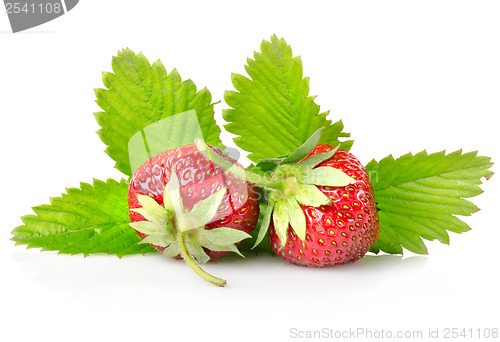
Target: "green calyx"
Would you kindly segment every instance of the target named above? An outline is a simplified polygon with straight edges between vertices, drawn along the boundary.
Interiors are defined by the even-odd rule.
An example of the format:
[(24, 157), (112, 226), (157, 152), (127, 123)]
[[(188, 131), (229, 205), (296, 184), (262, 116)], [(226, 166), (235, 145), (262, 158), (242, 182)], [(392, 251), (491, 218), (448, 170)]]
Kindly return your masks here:
[(265, 236), (272, 218), (276, 232), (280, 239), (282, 247), (286, 244), (288, 230), (290, 225), (301, 240), (305, 240), (306, 222), (305, 215), (300, 205), (313, 206), (330, 205), (330, 199), (319, 190), (317, 186), (342, 187), (354, 183), (355, 179), (347, 175), (343, 171), (330, 167), (316, 167), (321, 163), (329, 159), (335, 154), (339, 147), (327, 152), (317, 154), (306, 158), (318, 143), (324, 128), (320, 128), (302, 145), (288, 156), (261, 161), (267, 164), (275, 164), (271, 177), (266, 177), (236, 166), (210, 150), (206, 144), (200, 139), (196, 139), (196, 144), (201, 153), (217, 165), (238, 176), (265, 189), (268, 196), (268, 204), (254, 247), (260, 243)]
[(290, 226), (301, 240), (305, 240), (306, 230), (306, 220), (305, 215), (300, 205), (315, 206), (315, 207), (330, 204), (331, 200), (319, 190), (317, 186), (334, 186), (339, 187), (354, 183), (354, 179), (350, 177), (340, 170), (330, 167), (320, 167), (313, 169), (313, 167), (334, 155), (331, 153), (322, 153), (321, 158), (315, 158), (316, 163), (298, 163), (294, 165), (284, 165), (278, 166), (271, 179), (276, 183), (276, 187), (269, 191), (269, 201), (265, 218), (270, 217), (266, 220), (263, 219), (257, 239), (254, 245), (254, 248), (262, 241), (269, 227), (271, 215), (272, 216), (274, 227), (281, 243), (281, 248), (285, 245), (287, 238), (288, 230)]
[(179, 191), (179, 181), (173, 172), (164, 192), (164, 206), (159, 204), (149, 196), (137, 195), (141, 208), (131, 210), (142, 215), (147, 220), (135, 222), (130, 224), (135, 230), (147, 235), (140, 243), (147, 243), (165, 248), (162, 254), (168, 257), (174, 257), (180, 254), (192, 269), (202, 278), (218, 286), (226, 286), (226, 281), (208, 274), (197, 263), (207, 263), (210, 259), (204, 248), (214, 251), (225, 252), (234, 252), (242, 256), (235, 244), (251, 236), (244, 232), (233, 228), (223, 227), (208, 230), (205, 225), (212, 222), (223, 199), (227, 189), (223, 188), (206, 199), (196, 203), (190, 211), (185, 210)]
[(292, 165), (284, 165), (278, 167), (273, 174), (271, 178), (274, 181), (275, 185), (270, 191), (271, 198), (275, 201), (284, 200), (295, 193), (298, 189), (300, 176), (301, 171), (299, 167)]

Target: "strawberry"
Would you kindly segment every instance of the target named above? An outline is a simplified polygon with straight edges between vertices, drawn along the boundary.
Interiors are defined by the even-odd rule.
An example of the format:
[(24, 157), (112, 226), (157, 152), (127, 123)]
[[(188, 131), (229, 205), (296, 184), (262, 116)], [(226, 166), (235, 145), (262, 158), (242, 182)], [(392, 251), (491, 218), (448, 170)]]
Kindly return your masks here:
[[(284, 245), (272, 221), (270, 223), (269, 240), (274, 251), (285, 260), (294, 264), (313, 267), (328, 266), (357, 260), (364, 256), (375, 242), (379, 234), (379, 223), (372, 186), (365, 168), (351, 153), (338, 149), (334, 155), (315, 167), (328, 167), (341, 170), (356, 181), (345, 186), (317, 186), (320, 191), (331, 200), (327, 205), (313, 206), (300, 204), (300, 208), (306, 217), (305, 239), (301, 239), (294, 230), (288, 228)], [(311, 153), (302, 160), (306, 160), (311, 156), (330, 151), (335, 148), (328, 145), (317, 145)]]
[[(232, 251), (241, 255), (235, 245), (243, 239), (250, 237), (249, 233), (255, 228), (259, 214), (259, 207), (254, 186), (215, 164), (199, 151), (195, 145), (191, 144), (157, 154), (140, 166), (135, 172), (130, 182), (128, 196), (131, 225), (143, 239), (142, 243), (149, 243), (164, 255), (178, 259), (182, 258), (203, 278), (221, 287), (226, 284), (224, 280), (212, 276), (203, 271), (195, 261), (202, 263), (216, 259)], [(242, 166), (217, 148), (209, 146), (209, 152), (237, 169)]]
[[(269, 229), (269, 241), (274, 252), (287, 261), (301, 266), (326, 266), (358, 260), (368, 251), (379, 236), (379, 221), (372, 187), (368, 174), (360, 162), (350, 153), (328, 145), (317, 145), (323, 130), (319, 129), (307, 141), (288, 156), (265, 160), (255, 166), (262, 171), (266, 170), (274, 172), (269, 178), (240, 168), (233, 168), (224, 159), (215, 157), (213, 161), (223, 168), (264, 188), (267, 199), (267, 206), (260, 225), (258, 234), (254, 247), (262, 241)], [(209, 148), (200, 142), (196, 142), (200, 151), (205, 151)]]

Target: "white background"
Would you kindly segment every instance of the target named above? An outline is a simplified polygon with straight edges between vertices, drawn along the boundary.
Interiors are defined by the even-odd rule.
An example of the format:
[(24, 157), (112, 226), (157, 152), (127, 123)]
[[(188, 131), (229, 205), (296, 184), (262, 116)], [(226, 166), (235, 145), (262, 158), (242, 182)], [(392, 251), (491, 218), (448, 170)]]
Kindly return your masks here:
[[(499, 174), (482, 187), (486, 192), (473, 200), (482, 210), (465, 220), (473, 229), (464, 235), (451, 234), (450, 246), (428, 241), (429, 256), (368, 256), (356, 263), (322, 270), (296, 267), (270, 256), (235, 258), (206, 265), (206, 270), (229, 281), (228, 288), (217, 288), (197, 278), (184, 263), (159, 256), (132, 256), (121, 259), (111, 256), (68, 256), (13, 246), (9, 232), (21, 223), (19, 217), (70, 187), (97, 179), (120, 178), (95, 131), (99, 128), (92, 115), (97, 109), (93, 88), (102, 87), (101, 71), (111, 71), (111, 57), (124, 46), (145, 54), (152, 62), (160, 57), (168, 71), (176, 67), (183, 78), (191, 78), (199, 88), (207, 86), (216, 101), (223, 100), (223, 91), (231, 88), (230, 72), (242, 73), (246, 58), (274, 33), (288, 41), (296, 55), (302, 55), (305, 76), (311, 76), (311, 90), (324, 110), (330, 109), (332, 120), (342, 119), (356, 141), (352, 150), (363, 163), (392, 154), (396, 157), (408, 152), (472, 149), (499, 161), (500, 67), (500, 3), (496, 1), (175, 1), (84, 1), (57, 20), (22, 33), (11, 34), (6, 14), (0, 13), (0, 66), (1, 164), (0, 227), (1, 299), (0, 341), (143, 341), (154, 340), (290, 341), (290, 330), (369, 328), (373, 330), (422, 330), (425, 337), (429, 328), (500, 328), (498, 262), (499, 221), (498, 216)], [(223, 102), (215, 106), (217, 119), (222, 124)], [(224, 144), (231, 145), (230, 135), (222, 134)]]

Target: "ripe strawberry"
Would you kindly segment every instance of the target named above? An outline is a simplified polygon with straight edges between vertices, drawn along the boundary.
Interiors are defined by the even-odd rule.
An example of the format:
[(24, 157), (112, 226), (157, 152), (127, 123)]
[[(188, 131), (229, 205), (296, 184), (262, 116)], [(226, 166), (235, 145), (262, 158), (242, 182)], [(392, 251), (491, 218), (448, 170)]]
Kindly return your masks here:
[[(351, 153), (338, 149), (333, 156), (317, 165), (313, 169), (324, 167), (334, 168), (342, 171), (347, 175), (353, 178), (353, 183), (343, 186), (316, 186), (330, 200), (328, 204), (316, 206), (299, 204), (306, 218), (305, 239), (301, 239), (293, 229), (288, 228), (286, 234), (286, 243), (282, 244), (283, 237), (276, 230), (275, 226), (276, 220), (270, 222), (269, 240), (274, 251), (285, 260), (294, 264), (313, 267), (328, 266), (357, 260), (364, 256), (375, 242), (379, 234), (379, 221), (372, 186), (365, 168)], [(311, 156), (331, 151), (335, 148), (328, 145), (318, 145), (301, 161), (306, 162)], [(277, 215), (276, 208), (273, 215)]]
[[(152, 157), (136, 170), (130, 182), (128, 196), (129, 214), (133, 227), (143, 239), (142, 243), (149, 243), (166, 256), (185, 259), (188, 263), (200, 276), (221, 286), (225, 286), (225, 281), (208, 275), (194, 262), (193, 257), (200, 263), (219, 258), (231, 251), (240, 253), (234, 245), (245, 238), (249, 237), (257, 222), (259, 214), (259, 207), (254, 186), (210, 161), (193, 144), (162, 152)], [(240, 164), (226, 155), (218, 148), (210, 147), (210, 153), (240, 169)]]

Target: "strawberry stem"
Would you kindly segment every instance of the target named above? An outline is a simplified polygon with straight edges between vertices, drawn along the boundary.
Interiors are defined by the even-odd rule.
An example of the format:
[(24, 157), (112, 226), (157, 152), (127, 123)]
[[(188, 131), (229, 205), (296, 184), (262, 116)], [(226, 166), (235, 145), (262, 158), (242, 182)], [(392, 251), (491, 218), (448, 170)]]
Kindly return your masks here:
[(282, 182), (267, 178), (254, 173), (240, 167), (234, 165), (234, 163), (225, 159), (221, 157), (216, 153), (211, 151), (207, 145), (200, 139), (196, 139), (195, 142), (198, 149), (205, 157), (220, 167), (240, 178), (252, 183), (268, 189), (281, 189), (282, 185)]
[(187, 248), (185, 237), (186, 233), (184, 232), (179, 232), (179, 239), (178, 237), (179, 242), (180, 252), (182, 257), (195, 273), (203, 279), (217, 286), (222, 287), (226, 286), (227, 282), (224, 280), (211, 275), (201, 268), (196, 262), (190, 253)]

